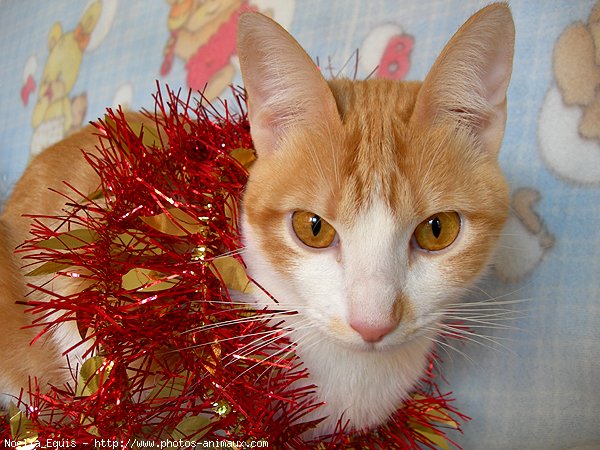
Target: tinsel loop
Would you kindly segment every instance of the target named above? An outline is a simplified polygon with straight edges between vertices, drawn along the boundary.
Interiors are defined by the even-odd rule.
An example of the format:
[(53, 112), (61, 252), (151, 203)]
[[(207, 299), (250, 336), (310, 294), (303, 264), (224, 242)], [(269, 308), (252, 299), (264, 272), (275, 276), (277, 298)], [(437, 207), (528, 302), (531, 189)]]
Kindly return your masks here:
[[(228, 441), (232, 449), (249, 442), (267, 442), (270, 448), (447, 448), (454, 443), (445, 436), (445, 429), (460, 429), (459, 422), (468, 419), (454, 408), (448, 395), (441, 394), (435, 383), (435, 354), (420, 386), (384, 427), (368, 433), (347, 433), (340, 421), (339, 432), (322, 443), (305, 440), (305, 431), (318, 424), (302, 419), (319, 407), (306, 381), (307, 373), (284, 337), (284, 325), (271, 321), (273, 310), (254, 310), (250, 305), (236, 303), (230, 298), (229, 289), (247, 292), (259, 288), (247, 277), (239, 254), (238, 205), (254, 156), (243, 93), (233, 89), (235, 114), (224, 100), (217, 109), (207, 103), (183, 99), (167, 88), (166, 99), (159, 88), (155, 97), (155, 110), (135, 117), (109, 109), (104, 118), (97, 121), (98, 151), (83, 153), (101, 180), (96, 192), (79, 192), (72, 188), (63, 193), (67, 207), (64, 215), (51, 218), (33, 216), (32, 238), (20, 249), (31, 263), (32, 288), (50, 296), (51, 302), (29, 301), (29, 310), (41, 335), (66, 324), (76, 324), (82, 339), (70, 352), (83, 354), (83, 362), (72, 362), (73, 381), (63, 386), (39, 386), (33, 373), (29, 391), (15, 401), (0, 428), (0, 438), (23, 449), (50, 440), (86, 447), (104, 441), (118, 444), (118, 448), (141, 448), (143, 443), (153, 442), (157, 448), (185, 448), (184, 442)], [(36, 283), (40, 276), (77, 282), (79, 287), (71, 295), (52, 291), (47, 282)]]

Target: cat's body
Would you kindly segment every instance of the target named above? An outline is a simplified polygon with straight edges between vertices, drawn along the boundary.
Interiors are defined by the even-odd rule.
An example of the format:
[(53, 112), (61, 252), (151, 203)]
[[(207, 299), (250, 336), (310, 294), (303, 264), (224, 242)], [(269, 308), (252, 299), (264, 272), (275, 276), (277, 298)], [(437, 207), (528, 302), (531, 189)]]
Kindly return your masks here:
[(30, 296), (31, 288), (26, 287), (26, 283), (35, 281), (24, 276), (28, 269), (18, 270), (25, 264), (17, 254), (12, 254), (15, 248), (30, 238), (31, 219), (23, 215), (34, 214), (49, 216), (60, 214), (66, 199), (48, 189), (55, 189), (61, 193), (67, 190), (62, 180), (67, 181), (83, 192), (92, 192), (98, 187), (99, 181), (93, 170), (83, 158), (81, 148), (94, 150), (98, 138), (92, 134), (92, 127), (88, 127), (85, 132), (78, 133), (51, 147), (36, 157), (17, 183), (0, 216), (0, 317), (2, 321), (0, 336), (0, 407), (6, 406), (11, 399), (8, 395), (18, 398), (21, 388), (28, 388), (29, 376), (39, 377), (40, 384), (65, 382), (72, 379), (61, 353), (79, 340), (76, 327), (63, 327), (41, 339), (34, 345), (30, 346), (41, 328), (23, 328), (31, 323), (32, 316), (24, 312), (26, 307), (16, 302), (25, 302)]
[[(447, 307), (458, 300), (484, 270), (505, 220), (508, 207), (508, 191), (496, 160), (504, 129), (507, 87), (511, 71), (514, 28), (506, 5), (493, 5), (476, 14), (452, 39), (423, 83), (411, 82), (335, 80), (327, 84), (303, 50), (284, 30), (260, 14), (245, 14), (240, 21), (239, 47), (240, 62), (249, 100), (249, 117), (258, 158), (252, 169), (243, 201), (242, 230), (245, 245), (244, 258), (251, 275), (279, 301), (278, 307), (299, 313), (285, 319), (298, 353), (311, 374), (308, 382), (316, 384), (318, 399), (326, 403), (316, 414), (330, 416), (317, 432), (331, 432), (340, 417), (354, 428), (366, 428), (382, 423), (400, 405), (421, 374)], [(24, 213), (56, 213), (63, 204), (44, 187), (60, 187), (60, 180), (67, 180), (86, 193), (98, 184), (80, 156), (73, 155), (64, 168), (63, 149), (93, 148), (88, 131), (35, 160), (17, 186), (0, 219), (8, 237), (0, 238), (0, 316), (11, 318), (12, 333), (0, 332), (0, 391), (14, 394), (26, 383), (25, 374), (38, 374), (54, 366), (50, 379), (56, 384), (60, 343), (51, 342), (23, 371), (17, 369), (30, 350), (26, 349), (32, 333), (15, 339), (15, 322), (25, 323), (19, 307), (14, 305), (25, 292), (17, 258), (10, 251), (27, 237), (27, 220), (20, 217)], [(271, 299), (259, 297), (254, 301), (271, 305)], [(56, 170), (43, 173), (54, 164)]]

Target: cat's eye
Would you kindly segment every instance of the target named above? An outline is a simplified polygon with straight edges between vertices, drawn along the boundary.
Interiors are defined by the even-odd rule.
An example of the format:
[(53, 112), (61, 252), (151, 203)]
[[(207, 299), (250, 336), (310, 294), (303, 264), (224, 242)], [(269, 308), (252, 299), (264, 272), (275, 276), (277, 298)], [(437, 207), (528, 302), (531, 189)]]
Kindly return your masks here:
[(304, 211), (295, 211), (292, 216), (292, 226), (295, 234), (302, 243), (312, 248), (326, 248), (332, 245), (336, 236), (336, 230), (330, 224), (315, 213)]
[(440, 212), (429, 217), (417, 226), (414, 233), (414, 238), (417, 245), (422, 249), (428, 251), (440, 251), (450, 246), (456, 239), (459, 233), (461, 225), (461, 220), (459, 214), (455, 212)]

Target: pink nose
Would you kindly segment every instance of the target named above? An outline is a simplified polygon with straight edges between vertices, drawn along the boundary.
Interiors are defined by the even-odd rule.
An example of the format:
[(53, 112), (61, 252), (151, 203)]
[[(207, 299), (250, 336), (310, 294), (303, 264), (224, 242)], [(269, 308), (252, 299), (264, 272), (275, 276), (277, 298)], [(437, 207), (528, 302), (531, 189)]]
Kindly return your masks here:
[(364, 341), (371, 343), (380, 342), (384, 337), (395, 329), (398, 323), (394, 323), (379, 325), (374, 325), (361, 322), (350, 322), (351, 329), (352, 328), (360, 334)]

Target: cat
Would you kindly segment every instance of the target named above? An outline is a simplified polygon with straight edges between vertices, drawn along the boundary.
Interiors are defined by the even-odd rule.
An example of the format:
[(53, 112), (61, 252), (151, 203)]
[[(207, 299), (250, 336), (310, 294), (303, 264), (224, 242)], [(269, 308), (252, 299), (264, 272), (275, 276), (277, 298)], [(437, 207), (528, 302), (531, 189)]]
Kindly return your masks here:
[[(315, 397), (324, 403), (313, 417), (327, 417), (313, 432), (314, 437), (332, 432), (341, 418), (350, 429), (365, 430), (383, 423), (400, 407), (424, 371), (428, 356), (440, 334), (445, 315), (456, 312), (458, 299), (479, 279), (489, 262), (508, 213), (508, 187), (497, 160), (506, 122), (506, 94), (512, 70), (514, 27), (509, 7), (497, 2), (474, 14), (449, 41), (423, 82), (403, 82), (372, 79), (364, 81), (341, 79), (326, 81), (306, 52), (282, 27), (259, 13), (243, 13), (238, 26), (238, 57), (248, 100), (248, 116), (257, 156), (242, 201), (241, 226), (247, 272), (279, 302), (278, 308), (298, 313), (284, 316), (298, 355), (310, 373), (307, 383), (316, 385)], [(62, 208), (61, 198), (45, 188), (60, 189), (64, 179), (84, 193), (93, 191), (99, 182), (82, 158), (78, 148), (94, 148), (89, 128), (52, 147), (35, 159), (15, 187), (0, 220), (0, 314), (10, 329), (0, 332), (0, 392), (16, 396), (30, 374), (38, 374), (44, 382), (58, 383), (67, 379), (59, 354), (79, 339), (75, 329), (64, 328), (28, 348), (35, 331), (18, 329), (28, 321), (18, 303), (26, 291), (13, 248), (26, 239), (29, 222), (22, 213), (55, 214)], [(250, 301), (272, 307), (270, 296), (257, 294)]]
[(294, 331), (298, 354), (308, 369), (324, 406), (317, 413), (329, 416), (318, 431), (331, 432), (341, 416), (354, 429), (370, 428), (382, 423), (398, 408), (422, 373), (448, 304), (453, 303), (469, 288), (486, 266), (508, 214), (508, 190), (497, 160), (506, 120), (506, 93), (512, 69), (514, 26), (508, 6), (495, 3), (472, 16), (445, 46), (423, 83), (380, 80), (356, 81), (341, 79), (327, 83), (308, 55), (286, 31), (262, 15), (250, 14), (240, 18), (238, 48), (242, 76), (248, 96), (249, 121), (258, 158), (251, 173), (244, 196), (242, 226), (245, 250), (244, 257), (249, 272), (283, 307), (300, 313), (285, 320)]

